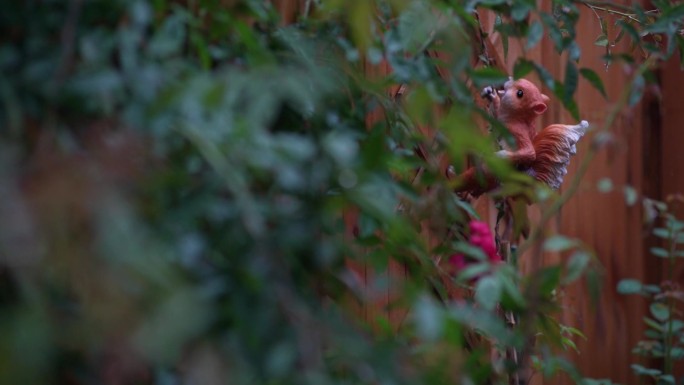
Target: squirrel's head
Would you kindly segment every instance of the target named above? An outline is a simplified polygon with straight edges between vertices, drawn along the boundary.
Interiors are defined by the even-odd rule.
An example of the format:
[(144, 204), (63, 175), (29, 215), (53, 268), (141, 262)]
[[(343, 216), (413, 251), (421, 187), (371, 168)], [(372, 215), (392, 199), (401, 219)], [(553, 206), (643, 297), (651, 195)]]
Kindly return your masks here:
[(521, 120), (527, 122), (531, 122), (538, 116), (542, 114), (546, 111), (549, 100), (548, 96), (544, 95), (540, 91), (534, 84), (527, 80), (523, 79), (513, 80), (512, 78), (504, 84), (504, 89), (498, 93), (501, 101), (499, 115), (506, 120), (514, 119), (515, 120)]

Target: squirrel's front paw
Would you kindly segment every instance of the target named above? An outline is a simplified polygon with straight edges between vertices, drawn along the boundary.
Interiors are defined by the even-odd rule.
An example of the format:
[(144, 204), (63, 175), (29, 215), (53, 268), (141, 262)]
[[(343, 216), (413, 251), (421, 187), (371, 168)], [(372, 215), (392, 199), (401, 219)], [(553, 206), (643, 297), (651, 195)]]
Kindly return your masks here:
[(496, 98), (498, 97), (496, 90), (491, 86), (488, 86), (483, 89), (481, 93), (481, 97), (490, 101), (492, 101)]

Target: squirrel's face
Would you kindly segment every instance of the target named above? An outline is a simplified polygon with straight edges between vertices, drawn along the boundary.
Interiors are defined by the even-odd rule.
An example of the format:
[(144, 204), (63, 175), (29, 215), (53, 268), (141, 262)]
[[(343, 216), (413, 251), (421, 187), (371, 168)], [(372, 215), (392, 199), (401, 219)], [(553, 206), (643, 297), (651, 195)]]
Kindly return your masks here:
[(524, 79), (514, 80), (512, 78), (504, 84), (504, 89), (499, 92), (501, 103), (501, 112), (506, 116), (510, 118), (534, 119), (536, 116), (540, 115), (546, 111), (549, 98), (540, 92), (538, 88), (532, 83)]

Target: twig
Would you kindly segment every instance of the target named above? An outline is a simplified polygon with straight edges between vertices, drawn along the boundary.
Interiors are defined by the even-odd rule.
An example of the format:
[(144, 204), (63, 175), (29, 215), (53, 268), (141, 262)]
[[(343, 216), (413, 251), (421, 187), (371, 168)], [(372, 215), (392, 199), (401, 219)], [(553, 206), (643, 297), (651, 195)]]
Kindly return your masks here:
[(626, 5), (618, 4), (612, 1), (581, 1), (583, 4), (592, 6), (597, 7), (611, 7), (615, 9), (619, 9), (623, 11), (627, 12), (632, 10), (632, 8)]
[(636, 22), (640, 24), (644, 24), (643, 22), (635, 17), (635, 14), (630, 14), (612, 9), (610, 9), (598, 6), (592, 5), (588, 3), (583, 3), (592, 10), (597, 16), (601, 20), (602, 18), (597, 14), (596, 10), (629, 18), (631, 20)]
[[(485, 35), (480, 18), (479, 14), (477, 10), (473, 11), (476, 21), (477, 19), (478, 31), (478, 41), (480, 44), (481, 55), (488, 61), (484, 64), (487, 66), (492, 66), (492, 61), (489, 55), (486, 43), (485, 42)], [(479, 60), (480, 55), (478, 55)]]
[(600, 16), (596, 10), (596, 7), (594, 7), (590, 5), (585, 3), (585, 7), (586, 6), (595, 14), (599, 21), (600, 22), (602, 21), (602, 17)]

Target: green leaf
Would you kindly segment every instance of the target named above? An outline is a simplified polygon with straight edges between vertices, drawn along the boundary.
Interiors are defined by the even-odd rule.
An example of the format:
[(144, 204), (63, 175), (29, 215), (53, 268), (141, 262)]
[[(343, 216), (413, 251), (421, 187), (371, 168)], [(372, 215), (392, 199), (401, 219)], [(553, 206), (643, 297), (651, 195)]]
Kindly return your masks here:
[(575, 120), (580, 120), (580, 115), (579, 108), (575, 100), (573, 99), (566, 99), (562, 101), (566, 109), (571, 115)]
[(657, 331), (662, 333), (666, 331), (665, 330), (663, 326), (661, 324), (654, 320), (647, 317), (644, 317), (643, 319), (646, 324), (653, 329)]
[(414, 307), (415, 320), (418, 331), (422, 337), (428, 340), (436, 340), (442, 333), (444, 322), (443, 312), (433, 299), (426, 296), (422, 296), (417, 301)]
[(609, 42), (607, 36), (602, 34), (598, 36), (594, 43), (595, 45), (605, 47), (607, 46)]
[(669, 252), (666, 250), (662, 248), (658, 247), (652, 247), (650, 250), (651, 253), (655, 256), (662, 258), (669, 258)]
[(568, 284), (578, 279), (584, 272), (590, 261), (590, 256), (586, 252), (582, 251), (578, 251), (572, 255), (568, 262), (566, 270), (566, 275), (562, 283)]
[(211, 59), (207, 43), (205, 39), (198, 33), (192, 33), (190, 36), (190, 41), (194, 44), (197, 54), (197, 55), (201, 62), (202, 66), (205, 70), (210, 68), (211, 64)]
[(642, 40), (641, 39), (640, 35), (636, 28), (630, 22), (623, 20), (619, 20), (615, 23), (621, 28), (621, 32), (626, 32), (634, 43), (638, 43)]
[(511, 10), (511, 16), (515, 21), (519, 22), (524, 20), (532, 9), (532, 8), (527, 2), (523, 1), (514, 1)]
[(632, 107), (638, 103), (641, 99), (645, 88), (645, 80), (643, 76), (637, 75), (633, 81), (628, 102), (629, 106)]
[(581, 54), (581, 49), (579, 45), (578, 45), (576, 41), (572, 41), (569, 45), (567, 49), (568, 57), (568, 59), (574, 61), (574, 62), (578, 62)]
[(541, 23), (535, 20), (530, 26), (528, 30), (527, 37), (526, 49), (530, 49), (534, 47), (541, 41), (543, 34), (543, 27)]
[(487, 335), (492, 337), (505, 346), (520, 346), (520, 341), (504, 323), (502, 319), (494, 313), (473, 307), (460, 304), (456, 304), (449, 307), (449, 315), (455, 320), (470, 327), (483, 332)]
[(677, 232), (684, 229), (684, 222), (680, 221), (673, 217), (669, 217), (667, 221), (667, 227), (672, 229), (673, 231)]
[(519, 58), (516, 62), (514, 66), (513, 74), (514, 78), (519, 79), (524, 77), (534, 69), (534, 64), (528, 60), (523, 58)]
[(684, 348), (678, 347), (673, 347), (670, 352), (670, 356), (672, 359), (679, 360), (683, 358), (684, 358)]
[(684, 233), (680, 233), (682, 232), (679, 233), (678, 232), (674, 238), (677, 243), (680, 244), (684, 243)]
[(671, 231), (665, 228), (654, 228), (652, 232), (655, 236), (661, 238), (666, 239), (670, 239), (672, 236)]
[(491, 6), (500, 5), (506, 3), (506, 0), (478, 0), (477, 3), (484, 6)]
[(546, 239), (543, 247), (545, 251), (555, 252), (564, 251), (573, 248), (577, 246), (577, 241), (560, 235), (556, 235)]
[(607, 193), (612, 191), (613, 189), (613, 184), (611, 179), (609, 178), (602, 178), (602, 179), (598, 181), (597, 186), (598, 191), (602, 193)]
[(605, 18), (601, 17), (599, 17), (601, 33), (604, 35), (608, 35), (608, 26), (606, 21)]
[(547, 27), (549, 36), (554, 43), (557, 52), (561, 53), (564, 47), (564, 42), (563, 35), (554, 18), (549, 14), (545, 12), (540, 13), (540, 17), (542, 21)]
[(490, 265), (486, 263), (477, 263), (468, 266), (464, 269), (458, 274), (458, 279), (464, 281), (468, 281), (478, 277), (482, 275), (490, 270)]
[(684, 17), (684, 4), (679, 4), (667, 9), (661, 9), (662, 12), (659, 18), (652, 24), (646, 27), (644, 30), (653, 33), (664, 33), (669, 32), (673, 29), (672, 25), (676, 23), (676, 24), (681, 25), (682, 18)]
[(549, 295), (558, 285), (560, 281), (561, 271), (562, 271), (561, 266), (552, 266), (545, 268), (541, 269), (534, 275), (533, 279), (538, 281), (538, 291), (543, 295)]
[(679, 55), (680, 70), (684, 69), (684, 37), (677, 35), (674, 38), (678, 47)]
[(635, 373), (639, 375), (656, 376), (662, 373), (660, 372), (662, 371), (655, 369), (649, 369), (637, 364), (632, 364), (631, 367), (634, 371)]
[(638, 195), (637, 190), (630, 186), (625, 186), (623, 190), (625, 198), (626, 203), (628, 206), (632, 206), (636, 203), (638, 199)]
[(566, 62), (566, 68), (564, 82), (565, 92), (564, 99), (571, 99), (576, 91), (578, 83), (578, 71), (576, 65), (570, 60)]
[(562, 337), (561, 340), (562, 346), (563, 344), (564, 349), (571, 348), (575, 351), (579, 353), (579, 351), (576, 345), (572, 339), (566, 337)]
[[(502, 296), (502, 306), (506, 305), (509, 306), (505, 309), (523, 309), (526, 305), (526, 301), (518, 286), (510, 277), (510, 275), (504, 276), (498, 275), (499, 281), (501, 282), (503, 291)], [(498, 269), (498, 273), (504, 272), (504, 269)]]
[(469, 216), (475, 219), (480, 219), (479, 215), (472, 206), (472, 205), (460, 199), (454, 194), (453, 193), (454, 199), (454, 203), (460, 208), (467, 212)]
[(581, 385), (617, 385), (610, 380), (608, 379), (588, 379), (586, 378), (581, 380)]
[(542, 66), (534, 62), (533, 63), (534, 67), (539, 77), (549, 89), (554, 89), (556, 83), (551, 74)]
[(486, 67), (473, 70), (472, 69), (469, 73), (472, 80), (477, 87), (482, 87), (486, 86), (491, 85), (501, 84), (508, 80), (508, 76), (499, 70), (495, 68), (491, 67)]
[(185, 288), (176, 290), (161, 302), (156, 304), (153, 310), (144, 321), (136, 333), (135, 340), (136, 347), (151, 359), (161, 362), (171, 362), (181, 354), (182, 348), (191, 339), (206, 329), (212, 316), (210, 304), (203, 300), (199, 288)]
[(488, 257), (480, 247), (474, 246), (469, 243), (463, 242), (456, 242), (452, 244), (452, 248), (453, 252), (458, 252), (474, 258), (479, 261), (487, 261)]
[(661, 303), (653, 303), (650, 307), (651, 314), (658, 320), (662, 322), (663, 322), (669, 319), (670, 315), (670, 314), (669, 310), (667, 306)]
[(562, 330), (565, 332), (569, 333), (569, 334), (578, 336), (585, 340), (587, 340), (587, 338), (585, 334), (583, 332), (576, 328), (566, 326), (562, 326)]
[(501, 296), (501, 284), (498, 279), (492, 276), (488, 276), (481, 279), (476, 286), (475, 299), (485, 310), (493, 310), (496, 306)]
[(590, 84), (604, 96), (604, 98), (608, 98), (602, 81), (600, 77), (597, 73), (592, 70), (588, 68), (581, 68), (580, 73), (586, 80), (590, 82)]
[(553, 92), (561, 101), (566, 110), (571, 114), (573, 118), (579, 120), (579, 110), (575, 100), (572, 98), (567, 97), (568, 94), (564, 85), (565, 84), (555, 81), (554, 80), (552, 88)]
[(622, 294), (632, 294), (641, 293), (642, 289), (642, 284), (638, 280), (632, 279), (624, 279), (619, 282), (617, 287), (617, 291)]
[(666, 374), (668, 375), (662, 375), (658, 377), (658, 385), (669, 384), (675, 384), (675, 379), (673, 375)]

